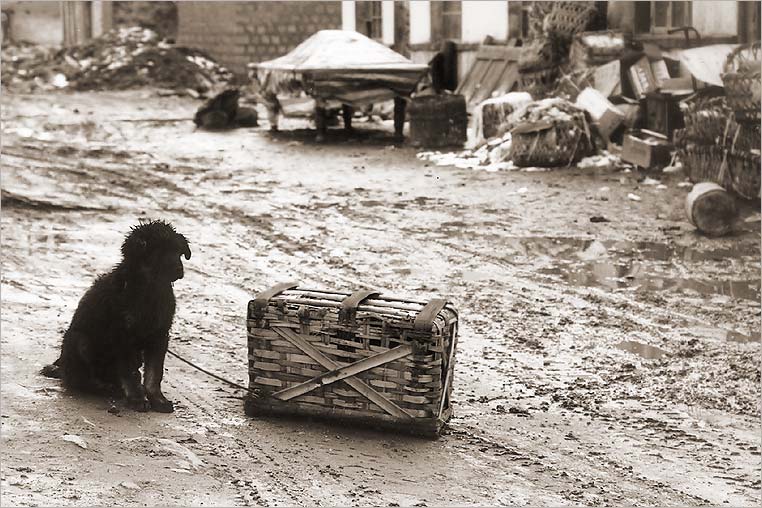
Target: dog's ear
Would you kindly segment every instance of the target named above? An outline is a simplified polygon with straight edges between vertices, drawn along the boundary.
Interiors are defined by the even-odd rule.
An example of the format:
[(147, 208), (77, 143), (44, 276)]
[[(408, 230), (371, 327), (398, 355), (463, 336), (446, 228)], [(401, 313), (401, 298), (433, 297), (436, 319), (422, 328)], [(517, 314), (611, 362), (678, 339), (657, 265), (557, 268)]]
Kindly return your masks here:
[(177, 240), (180, 247), (181, 252), (188, 261), (191, 257), (191, 253), (187, 239), (181, 234), (177, 234)]

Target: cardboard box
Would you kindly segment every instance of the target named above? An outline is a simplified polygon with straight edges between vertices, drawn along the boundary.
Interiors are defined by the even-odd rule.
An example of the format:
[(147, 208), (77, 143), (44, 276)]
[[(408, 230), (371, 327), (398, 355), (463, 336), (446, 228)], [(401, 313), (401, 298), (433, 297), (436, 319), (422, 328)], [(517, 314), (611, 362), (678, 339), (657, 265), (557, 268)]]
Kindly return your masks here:
[(600, 92), (606, 97), (614, 95), (619, 95), (622, 93), (621, 84), (621, 65), (618, 59), (596, 68), (593, 74), (593, 78), (594, 88)]
[(632, 88), (636, 98), (640, 99), (644, 98), (646, 94), (655, 91), (657, 88), (656, 80), (653, 74), (648, 58), (645, 55), (628, 69), (628, 74)]
[(625, 135), (622, 150), (621, 158), (625, 161), (647, 169), (662, 168), (669, 164), (671, 158), (670, 153), (672, 146), (669, 142), (666, 137), (654, 132), (644, 130), (639, 131), (635, 131)]
[(606, 138), (609, 138), (611, 134), (623, 121), (625, 117), (624, 113), (611, 103), (607, 99), (603, 94), (594, 88), (588, 87), (580, 93), (576, 101), (576, 105), (589, 113), (598, 127), (599, 132)]

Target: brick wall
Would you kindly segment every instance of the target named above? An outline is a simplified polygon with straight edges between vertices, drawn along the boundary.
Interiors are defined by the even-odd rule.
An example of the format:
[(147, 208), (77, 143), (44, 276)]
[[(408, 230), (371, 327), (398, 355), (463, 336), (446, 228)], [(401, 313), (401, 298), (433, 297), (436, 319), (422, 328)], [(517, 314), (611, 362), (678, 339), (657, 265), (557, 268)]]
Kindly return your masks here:
[(178, 28), (177, 43), (184, 46), (195, 47), (203, 50), (234, 72), (245, 75), (247, 63), (265, 61), (285, 54), (318, 30), (341, 28), (341, 1), (292, 1), (274, 2), (260, 1), (238, 2), (214, 2), (190, 1), (177, 3), (178, 15)]
[(140, 26), (152, 29), (162, 38), (176, 38), (177, 32), (177, 2), (167, 1), (116, 1), (112, 2), (113, 27), (125, 27)]

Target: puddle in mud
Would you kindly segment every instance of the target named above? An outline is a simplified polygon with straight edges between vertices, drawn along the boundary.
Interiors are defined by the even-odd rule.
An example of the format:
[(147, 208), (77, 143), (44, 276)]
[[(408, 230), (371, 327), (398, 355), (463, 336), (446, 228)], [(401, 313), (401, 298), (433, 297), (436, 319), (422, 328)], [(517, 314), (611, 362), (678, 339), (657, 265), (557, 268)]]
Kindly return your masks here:
[(706, 337), (719, 340), (724, 340), (732, 342), (741, 343), (760, 342), (762, 339), (759, 334), (749, 334), (749, 335), (739, 332), (722, 328), (709, 328), (697, 327), (691, 329), (691, 332), (700, 337)]
[(665, 355), (668, 352), (658, 347), (648, 345), (637, 341), (627, 340), (616, 345), (615, 347), (619, 349), (639, 356), (646, 359), (657, 359)]
[(759, 257), (758, 244), (747, 242), (737, 248), (720, 248), (704, 250), (686, 246), (670, 245), (652, 242), (607, 241), (561, 238), (516, 238), (507, 240), (507, 248), (514, 251), (512, 255), (537, 258), (548, 257), (556, 261), (553, 266), (538, 269), (538, 273), (559, 277), (568, 284), (587, 287), (596, 286), (613, 289), (630, 288), (647, 291), (682, 291), (708, 295), (725, 295), (733, 298), (760, 301), (760, 279), (742, 280), (707, 280), (699, 278), (673, 277), (653, 272), (652, 265), (656, 263), (666, 264), (667, 268), (679, 263), (686, 264), (746, 257)]
[(561, 276), (567, 283), (578, 286), (598, 286), (613, 289), (630, 288), (646, 291), (681, 291), (694, 292), (704, 295), (725, 295), (733, 298), (760, 301), (760, 279), (748, 280), (724, 280), (712, 281), (700, 279), (682, 278), (675, 278), (648, 273), (641, 265), (633, 264), (618, 264), (614, 262), (599, 262), (586, 263), (576, 266), (564, 265), (541, 269), (540, 273)]
[(733, 331), (726, 331), (726, 340), (734, 342), (744, 343), (753, 342), (760, 342), (760, 336), (755, 337), (737, 332)]
[(736, 248), (727, 248), (701, 249), (689, 246), (671, 245), (657, 242), (607, 241), (558, 237), (530, 237), (524, 238), (515, 237), (511, 238), (500, 238), (501, 246), (509, 256), (546, 256), (570, 259), (591, 259), (614, 254), (632, 259), (639, 259), (651, 261), (672, 261), (697, 262), (746, 257), (759, 257), (760, 253), (758, 243), (746, 242)]

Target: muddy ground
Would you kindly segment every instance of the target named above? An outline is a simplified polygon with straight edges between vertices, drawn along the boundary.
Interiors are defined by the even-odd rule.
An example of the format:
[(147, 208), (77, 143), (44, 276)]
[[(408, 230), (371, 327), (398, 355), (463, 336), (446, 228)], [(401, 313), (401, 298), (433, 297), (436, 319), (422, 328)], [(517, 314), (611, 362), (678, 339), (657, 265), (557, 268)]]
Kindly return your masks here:
[[(319, 146), (299, 120), (276, 136), (261, 128), (222, 133), (195, 132), (190, 121), (197, 102), (147, 91), (2, 96), (2, 505), (17, 505), (527, 505), (752, 506), (760, 503), (760, 202), (742, 202), (742, 220), (733, 236), (712, 240), (696, 234), (684, 218), (682, 173), (648, 175), (667, 187), (645, 184), (641, 173), (610, 168), (494, 173), (433, 166), (417, 159), (415, 148), (393, 145), (389, 124), (356, 122), (358, 136), (349, 140), (336, 130)], [(417, 298), (448, 296), (458, 305), (461, 319), (454, 394), (455, 415), (441, 439), (434, 441), (312, 422), (248, 418), (243, 412), (242, 393), (168, 356), (164, 391), (177, 407), (175, 414), (110, 413), (108, 400), (75, 398), (37, 371), (53, 359), (80, 296), (92, 281), (118, 261), (121, 238), (140, 217), (166, 218), (190, 239), (193, 253), (184, 278), (174, 284), (178, 307), (170, 348), (235, 382), (247, 384), (245, 310), (254, 293), (275, 283), (294, 279), (311, 286), (349, 290), (363, 286)]]

